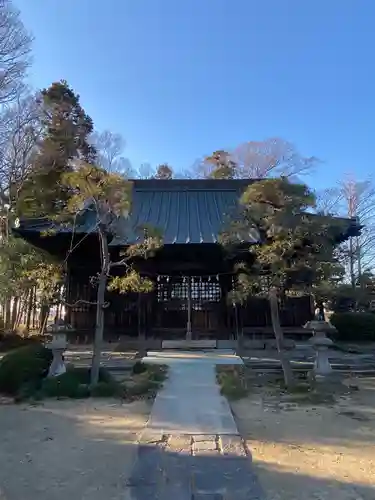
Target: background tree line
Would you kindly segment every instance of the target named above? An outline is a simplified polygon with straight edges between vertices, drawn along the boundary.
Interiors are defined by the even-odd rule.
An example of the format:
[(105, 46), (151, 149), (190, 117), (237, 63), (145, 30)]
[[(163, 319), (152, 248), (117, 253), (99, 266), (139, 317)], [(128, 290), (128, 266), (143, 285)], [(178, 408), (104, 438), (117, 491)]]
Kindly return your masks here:
[[(32, 61), (32, 37), (22, 23), (20, 14), (10, 0), (0, 0), (0, 231), (1, 241), (0, 268), (0, 312), (2, 325), (7, 332), (22, 327), (27, 332), (34, 328), (44, 329), (50, 306), (60, 304), (64, 279), (64, 266), (11, 234), (10, 228), (16, 216), (39, 216), (58, 217), (65, 214), (74, 190), (70, 176), (87, 165), (96, 165), (119, 183), (131, 178), (169, 179), (174, 178), (254, 179), (287, 178), (295, 183), (304, 175), (319, 167), (319, 159), (301, 155), (293, 144), (280, 138), (272, 138), (261, 141), (251, 141), (229, 150), (217, 150), (201, 159), (184, 172), (176, 171), (166, 162), (154, 168), (146, 163), (135, 169), (124, 155), (125, 141), (120, 134), (107, 131), (96, 131), (92, 120), (82, 107), (79, 97), (66, 81), (55, 82), (48, 88), (36, 91), (27, 86), (27, 73)], [(354, 308), (368, 307), (370, 292), (374, 289), (372, 271), (374, 262), (375, 222), (375, 190), (371, 180), (360, 181), (352, 177), (343, 178), (336, 187), (317, 194), (317, 203), (311, 209), (325, 214), (356, 217), (364, 227), (361, 236), (351, 238), (340, 246), (340, 262), (346, 271), (326, 286), (324, 298), (332, 298), (333, 291), (350, 297)], [(104, 193), (94, 192), (92, 199), (99, 201)], [(102, 175), (97, 171), (89, 170), (94, 177)], [(90, 185), (80, 191), (88, 195)]]

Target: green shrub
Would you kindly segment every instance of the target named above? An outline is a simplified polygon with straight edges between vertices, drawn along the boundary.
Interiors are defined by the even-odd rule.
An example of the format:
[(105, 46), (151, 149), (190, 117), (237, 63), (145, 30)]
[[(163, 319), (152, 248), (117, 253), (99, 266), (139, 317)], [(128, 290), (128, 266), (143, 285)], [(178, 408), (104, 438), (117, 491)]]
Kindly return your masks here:
[(16, 333), (4, 333), (0, 332), (0, 350), (4, 352), (26, 346), (38, 344), (41, 344), (44, 340), (42, 336), (38, 335), (33, 335), (28, 337), (24, 337)]
[(105, 398), (120, 396), (121, 394), (121, 387), (119, 384), (111, 382), (112, 383), (104, 382), (98, 382), (97, 384), (92, 387), (90, 393), (92, 397), (96, 397), (98, 398), (102, 397)]
[(221, 394), (231, 400), (238, 400), (244, 398), (248, 393), (248, 387), (246, 382), (244, 370), (242, 367), (238, 367), (226, 365), (218, 365), (216, 369), (217, 375), (217, 380), (220, 386), (220, 390)]
[(331, 316), (330, 321), (337, 329), (337, 333), (334, 338), (339, 341), (375, 341), (375, 314), (371, 313), (357, 312), (345, 312), (343, 313), (335, 313)]
[[(86, 384), (86, 385), (90, 384), (91, 369), (84, 367), (69, 368), (69, 373), (74, 374), (75, 377), (80, 384)], [(99, 382), (110, 383), (114, 382), (114, 378), (108, 370), (102, 367), (99, 370)]]
[(158, 366), (150, 366), (148, 370), (149, 371), (148, 376), (149, 380), (154, 382), (157, 383), (161, 383), (165, 380), (167, 375), (167, 371), (162, 367)]
[(151, 393), (152, 393), (153, 390), (157, 389), (154, 382), (147, 379), (144, 379), (133, 385), (131, 385), (126, 388), (125, 395), (128, 397), (133, 398), (141, 396), (146, 396)]
[(80, 377), (78, 377), (74, 370), (68, 370), (67, 372), (56, 377), (50, 377), (45, 379), (42, 384), (40, 392), (43, 397), (72, 398), (85, 398), (90, 396), (90, 391), (88, 385), (80, 382)]
[(112, 397), (119, 394), (119, 385), (107, 370), (101, 368), (99, 372), (99, 382), (90, 389), (90, 369), (86, 368), (70, 368), (65, 373), (57, 377), (46, 378), (43, 382), (40, 393), (41, 397), (74, 398), (85, 398), (90, 396), (97, 397)]
[(132, 370), (133, 374), (140, 374), (146, 372), (148, 368), (146, 364), (140, 361), (137, 361), (133, 366)]
[(17, 395), (23, 388), (27, 386), (29, 391), (40, 386), (42, 379), (46, 376), (53, 357), (51, 351), (40, 344), (38, 343), (32, 345), (21, 347), (6, 354), (0, 363), (0, 392), (10, 395)]

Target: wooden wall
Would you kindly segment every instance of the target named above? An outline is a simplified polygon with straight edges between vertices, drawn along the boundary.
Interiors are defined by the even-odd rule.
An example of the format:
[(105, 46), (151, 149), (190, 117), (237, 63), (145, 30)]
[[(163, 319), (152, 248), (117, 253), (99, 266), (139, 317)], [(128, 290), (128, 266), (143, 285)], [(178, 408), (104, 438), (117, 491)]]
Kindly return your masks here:
[[(116, 339), (122, 336), (136, 336), (140, 333), (149, 336), (167, 336), (173, 332), (173, 336), (183, 336), (186, 330), (187, 318), (187, 302), (182, 294), (182, 299), (176, 299), (155, 281), (155, 291), (142, 295), (136, 293), (124, 295), (107, 291), (106, 300), (109, 305), (105, 311), (105, 335)], [(252, 297), (242, 306), (233, 306), (227, 303), (228, 280), (218, 279), (219, 285), (212, 286), (207, 293), (208, 284), (201, 284), (199, 289), (206, 289), (205, 294), (200, 299), (198, 291), (193, 299), (192, 324), (195, 335), (219, 338), (228, 338), (235, 333), (246, 332), (254, 328), (264, 328), (272, 326), (268, 301), (262, 298)], [(78, 331), (93, 333), (95, 324), (95, 316), (96, 288), (90, 284), (89, 276), (95, 274), (88, 270), (76, 270), (72, 269), (69, 276), (67, 291), (67, 302), (72, 306), (68, 308), (67, 321)], [(312, 318), (313, 310), (310, 296), (286, 298), (280, 313), (281, 324), (285, 327), (301, 327)], [(217, 295), (217, 289), (220, 284), (221, 295)], [(167, 294), (163, 299), (162, 293)]]

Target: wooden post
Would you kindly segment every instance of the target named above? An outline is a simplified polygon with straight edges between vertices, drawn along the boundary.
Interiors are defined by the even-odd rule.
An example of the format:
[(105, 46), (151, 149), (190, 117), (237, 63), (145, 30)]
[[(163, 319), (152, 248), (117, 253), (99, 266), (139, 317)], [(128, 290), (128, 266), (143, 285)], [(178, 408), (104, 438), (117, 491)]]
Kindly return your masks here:
[(191, 340), (192, 338), (192, 307), (191, 286), (191, 279), (189, 276), (187, 279), (187, 285), (188, 283), (187, 290), (187, 327), (186, 340)]

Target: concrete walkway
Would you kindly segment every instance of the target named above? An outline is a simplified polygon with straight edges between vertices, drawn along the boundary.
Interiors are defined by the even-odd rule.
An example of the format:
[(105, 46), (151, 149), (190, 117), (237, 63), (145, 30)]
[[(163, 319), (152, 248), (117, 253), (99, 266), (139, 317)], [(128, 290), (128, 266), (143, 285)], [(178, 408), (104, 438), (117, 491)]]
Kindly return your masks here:
[(227, 400), (221, 396), (216, 380), (215, 364), (242, 364), (242, 360), (230, 352), (221, 351), (203, 352), (164, 352), (149, 352), (143, 362), (168, 364), (169, 368), (168, 378), (155, 400), (147, 428), (139, 443), (138, 458), (128, 485), (131, 500), (264, 500), (264, 495), (252, 468), (248, 451), (244, 446), (240, 437)]
[(148, 428), (150, 430), (160, 431), (164, 434), (175, 434), (196, 435), (207, 434), (234, 435), (239, 434), (227, 400), (220, 393), (220, 389), (216, 381), (216, 364), (242, 364), (242, 360), (229, 351), (195, 352), (166, 352), (150, 352), (144, 361), (150, 363), (163, 363), (169, 366), (168, 378), (155, 400), (152, 410)]

